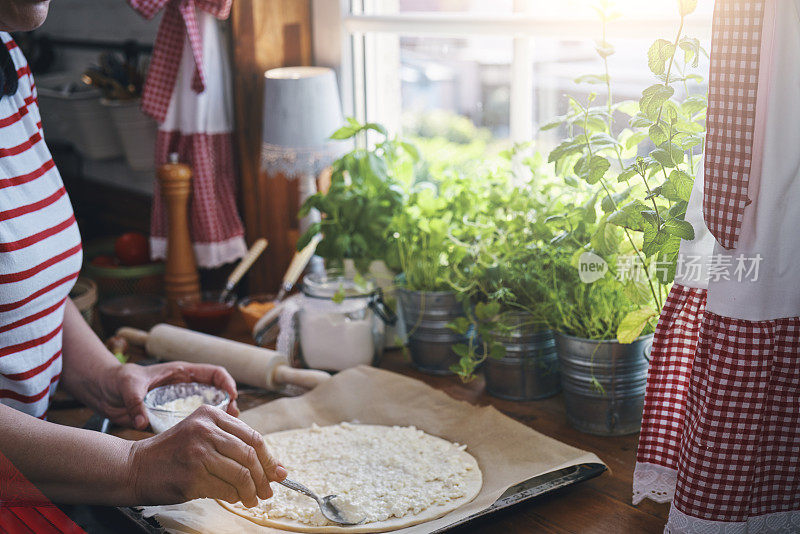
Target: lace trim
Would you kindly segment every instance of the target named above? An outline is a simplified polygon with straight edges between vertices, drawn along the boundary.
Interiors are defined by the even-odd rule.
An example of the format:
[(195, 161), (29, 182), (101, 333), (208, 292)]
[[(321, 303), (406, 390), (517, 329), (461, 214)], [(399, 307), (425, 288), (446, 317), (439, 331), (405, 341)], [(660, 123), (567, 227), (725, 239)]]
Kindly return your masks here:
[[(198, 266), (204, 268), (216, 268), (220, 266), (237, 260), (243, 257), (247, 253), (247, 248), (243, 236), (236, 236), (221, 242), (201, 243), (193, 242), (193, 248)], [(155, 260), (166, 260), (167, 250), (167, 239), (163, 237), (150, 237), (151, 254), (151, 258)]]
[(648, 498), (656, 502), (663, 503), (669, 502), (673, 499), (675, 491), (677, 479), (677, 470), (655, 464), (642, 462), (636, 462), (633, 478), (633, 494), (632, 501), (634, 505), (637, 505), (646, 498)]
[(328, 166), (344, 152), (348, 145), (340, 142), (332, 142), (322, 147), (312, 148), (290, 148), (264, 143), (262, 147), (261, 169), (265, 171), (282, 173), (285, 177), (290, 179), (298, 176), (311, 175), (315, 176)]
[(752, 517), (742, 522), (730, 522), (706, 520), (693, 517), (679, 511), (673, 506), (670, 511), (668, 521), (665, 530), (665, 534), (795, 534), (800, 532), (800, 511), (781, 512)]

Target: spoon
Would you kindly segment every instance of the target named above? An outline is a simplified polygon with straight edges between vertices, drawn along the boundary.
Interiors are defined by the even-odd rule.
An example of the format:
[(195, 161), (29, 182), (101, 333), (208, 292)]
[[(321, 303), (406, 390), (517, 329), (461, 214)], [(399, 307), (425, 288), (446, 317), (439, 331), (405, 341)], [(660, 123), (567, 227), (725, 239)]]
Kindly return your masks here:
[(325, 518), (335, 523), (346, 526), (351, 526), (363, 523), (364, 518), (358, 521), (351, 521), (346, 518), (345, 514), (340, 511), (331, 501), (337, 497), (336, 495), (329, 495), (320, 499), (316, 494), (305, 486), (297, 482), (291, 480), (287, 478), (278, 483), (288, 488), (303, 494), (315, 500), (319, 506), (321, 512)]

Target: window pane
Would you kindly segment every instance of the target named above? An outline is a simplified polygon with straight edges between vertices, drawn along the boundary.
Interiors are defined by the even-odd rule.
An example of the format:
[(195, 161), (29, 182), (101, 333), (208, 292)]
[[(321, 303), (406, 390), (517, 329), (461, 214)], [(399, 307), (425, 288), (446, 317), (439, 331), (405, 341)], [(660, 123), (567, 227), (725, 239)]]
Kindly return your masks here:
[(494, 138), (507, 138), (509, 133), (509, 99), (510, 65), (512, 54), (511, 40), (503, 38), (487, 38), (455, 39), (402, 37), (401, 42), (401, 97), (404, 126), (414, 128), (423, 135), (426, 131), (425, 125), (432, 126), (426, 119), (434, 111), (440, 111), (435, 115), (440, 119), (446, 115), (459, 115), (467, 118), (480, 128), (485, 128)]

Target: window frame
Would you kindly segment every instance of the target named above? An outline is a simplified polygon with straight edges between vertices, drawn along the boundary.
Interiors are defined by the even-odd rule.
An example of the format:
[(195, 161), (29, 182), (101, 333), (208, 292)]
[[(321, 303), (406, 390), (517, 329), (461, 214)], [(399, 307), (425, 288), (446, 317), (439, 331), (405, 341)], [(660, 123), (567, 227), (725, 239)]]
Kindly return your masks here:
[[(533, 109), (535, 82), (533, 74), (534, 38), (554, 38), (584, 40), (589, 36), (599, 36), (599, 24), (596, 17), (588, 16), (569, 18), (542, 17), (526, 11), (530, 3), (520, 0), (515, 0), (515, 6), (520, 12), (507, 15), (493, 15), (458, 12), (410, 12), (387, 14), (369, 14), (369, 3), (383, 0), (312, 0), (312, 35), (315, 63), (334, 68), (338, 72), (344, 113), (364, 122), (370, 119), (368, 90), (375, 85), (375, 76), (369, 72), (367, 42), (370, 36), (382, 35), (406, 36), (466, 37), (475, 36), (507, 37), (512, 39), (513, 52), (511, 66), (509, 137), (511, 142), (522, 142), (532, 140), (536, 127), (533, 118)], [(649, 39), (656, 35), (673, 35), (681, 20), (677, 16), (660, 18), (628, 18), (610, 21), (607, 26), (607, 39), (611, 41), (616, 37)], [(711, 24), (710, 16), (700, 15), (686, 18), (683, 31), (690, 35), (708, 34)], [(399, 126), (399, 119), (389, 121), (389, 128)]]

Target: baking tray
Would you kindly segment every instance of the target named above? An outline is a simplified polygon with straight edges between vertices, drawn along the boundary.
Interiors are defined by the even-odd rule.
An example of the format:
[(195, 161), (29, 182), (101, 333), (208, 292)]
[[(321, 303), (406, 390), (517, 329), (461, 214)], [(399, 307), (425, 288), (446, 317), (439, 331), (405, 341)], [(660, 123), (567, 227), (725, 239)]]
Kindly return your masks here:
[[(511, 487), (491, 506), (478, 513), (433, 532), (431, 534), (441, 534), (447, 532), (468, 532), (463, 527), (470, 522), (533, 500), (537, 498), (598, 476), (608, 469), (601, 463), (587, 463), (561, 469), (535, 477)], [(138, 510), (127, 507), (115, 508), (82, 506), (65, 508), (64, 511), (89, 534), (104, 534), (108, 532), (147, 534), (162, 534), (166, 532), (153, 518), (144, 518)]]

